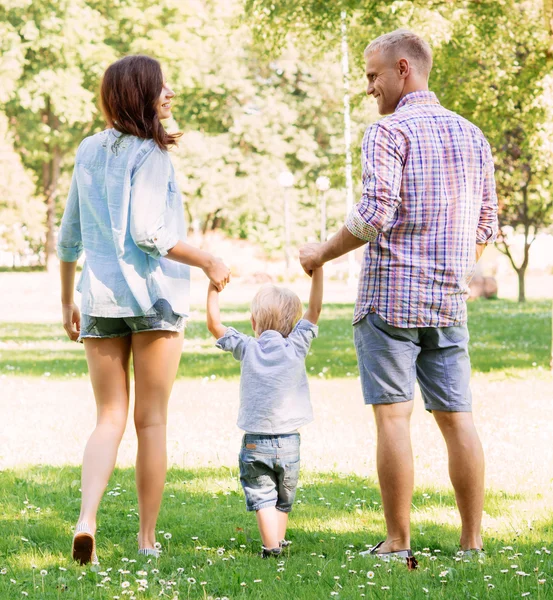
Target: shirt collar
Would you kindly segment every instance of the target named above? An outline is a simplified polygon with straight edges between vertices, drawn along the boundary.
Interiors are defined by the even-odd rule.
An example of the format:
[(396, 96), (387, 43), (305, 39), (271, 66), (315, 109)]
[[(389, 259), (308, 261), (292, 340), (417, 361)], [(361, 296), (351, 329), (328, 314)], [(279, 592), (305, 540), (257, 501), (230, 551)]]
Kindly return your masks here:
[(266, 331), (262, 332), (258, 339), (265, 338), (283, 338), (282, 334), (280, 332), (273, 330), (264, 330)]
[(440, 104), (438, 99), (434, 92), (428, 91), (415, 91), (405, 95), (400, 101), (396, 107), (396, 111), (406, 105), (415, 104)]

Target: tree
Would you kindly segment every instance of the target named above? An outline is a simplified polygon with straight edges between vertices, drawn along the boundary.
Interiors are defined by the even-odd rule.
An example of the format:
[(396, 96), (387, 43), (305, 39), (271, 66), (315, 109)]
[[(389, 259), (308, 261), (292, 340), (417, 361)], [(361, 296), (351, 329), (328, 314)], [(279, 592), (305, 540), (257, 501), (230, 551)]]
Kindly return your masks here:
[(27, 254), (32, 255), (40, 246), (43, 228), (43, 216), (40, 203), (33, 197), (34, 187), (33, 182), (23, 167), (19, 157), (13, 149), (13, 141), (8, 131), (8, 125), (5, 115), (0, 114), (0, 171), (3, 175), (0, 181), (0, 209), (2, 216), (0, 224), (0, 251), (5, 251), (12, 254), (14, 267), (18, 264), (18, 259)]
[[(293, 170), (297, 184), (291, 193), (297, 222), (295, 234), (299, 238), (317, 234), (312, 223), (318, 223), (315, 178), (323, 172), (339, 183), (342, 158), (340, 150), (340, 92), (333, 80), (339, 80), (339, 63), (336, 56), (317, 64), (293, 47), (276, 61), (252, 43), (250, 28), (239, 19), (242, 7), (241, 1), (159, 0), (156, 4), (142, 0), (123, 0), (108, 4), (100, 0), (0, 0), (0, 20), (3, 24), (3, 57), (10, 56), (12, 73), (3, 102), (12, 127), (16, 147), (26, 167), (34, 172), (38, 192), (47, 205), (46, 257), (53, 257), (55, 224), (59, 218), (73, 160), (80, 139), (104, 127), (96, 104), (100, 78), (108, 63), (128, 53), (148, 53), (161, 60), (166, 76), (177, 92), (174, 111), (175, 125), (186, 132), (174, 156), (190, 222), (199, 221), (203, 230), (219, 226), (232, 235), (260, 241), (268, 251), (278, 249), (281, 242), (282, 192), (275, 183), (281, 170)], [(0, 78), (5, 73), (0, 62)]]
[[(551, 67), (547, 52), (553, 39), (552, 30), (553, 5), (551, 0), (518, 2), (511, 0), (496, 2), (378, 2), (366, 0), (344, 0), (334, 3), (321, 3), (317, 1), (272, 3), (268, 0), (247, 0), (248, 13), (259, 44), (282, 48), (289, 37), (315, 39), (321, 44), (336, 43), (340, 10), (349, 10), (352, 23), (350, 38), (354, 54), (361, 63), (363, 48), (370, 39), (397, 27), (407, 27), (423, 35), (434, 48), (434, 66), (430, 84), (438, 91), (443, 104), (480, 126), (491, 144), (495, 158), (502, 234), (497, 245), (509, 258), (519, 277), (519, 301), (525, 300), (524, 283), (531, 245), (537, 234), (552, 222), (552, 148), (553, 134), (551, 126), (553, 95), (548, 73)], [(509, 230), (521, 232), (524, 238), (523, 256), (518, 263), (510, 243)], [(543, 20), (542, 9), (545, 13), (550, 39), (541, 24)]]
[[(553, 209), (552, 181), (553, 176), (552, 161), (553, 130), (550, 125), (553, 114), (553, 90), (546, 53), (548, 41), (546, 31), (535, 26), (541, 22), (541, 3), (536, 2), (468, 3), (466, 10), (451, 21), (451, 39), (438, 49), (436, 59), (438, 66), (434, 80), (443, 91), (442, 98), (445, 104), (476, 123), (484, 132), (492, 147), (496, 165), (496, 180), (500, 209), (499, 218), (501, 230), (497, 246), (508, 258), (518, 277), (520, 303), (525, 301), (525, 275), (528, 266), (531, 246), (538, 233), (548, 227), (552, 221)], [(518, 256), (513, 247), (513, 234), (521, 234), (523, 238), (522, 256)], [(517, 24), (515, 36), (510, 25), (514, 20)]]
[(91, 128), (95, 111), (93, 88), (97, 85), (102, 66), (112, 58), (113, 54), (103, 42), (102, 30), (104, 23), (102, 16), (81, 0), (3, 0), (0, 4), (0, 21), (7, 35), (2, 40), (2, 52), (9, 55), (19, 76), (11, 85), (11, 91), (4, 100), (5, 108), (14, 136), (14, 142), (25, 166), (34, 173), (37, 193), (43, 199), (46, 206), (46, 233), (44, 245), (45, 262), (48, 268), (52, 268), (55, 249), (56, 204), (63, 164), (71, 155), (78, 142)]

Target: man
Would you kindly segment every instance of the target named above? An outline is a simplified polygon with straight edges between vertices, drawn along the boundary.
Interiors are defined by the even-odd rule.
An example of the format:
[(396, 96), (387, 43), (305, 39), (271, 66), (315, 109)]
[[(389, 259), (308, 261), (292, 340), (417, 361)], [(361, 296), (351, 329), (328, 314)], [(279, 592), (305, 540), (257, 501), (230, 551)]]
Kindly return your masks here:
[(417, 35), (405, 30), (398, 30), (375, 39), (365, 50), (367, 94), (376, 98), (380, 115), (389, 115), (367, 128), (362, 145), (363, 173), (363, 194), (339, 232), (325, 244), (308, 244), (300, 250), (300, 262), (308, 274), (326, 262), (366, 244), (353, 323), (356, 348), (365, 403), (373, 405), (377, 429), (377, 466), (388, 536), (370, 551), (374, 554), (404, 557), (411, 568), (417, 566), (410, 550), (410, 513), (414, 476), (410, 429), (415, 377), (419, 383), (426, 409), (431, 411), (445, 439), (449, 458), (449, 471), (462, 521), (460, 544), (462, 551), (482, 551), (481, 525), (484, 491), (484, 453), (472, 419), (466, 305), (468, 285), (477, 261), (486, 245), (497, 236), (497, 207), (491, 150), (481, 131), (467, 120), (441, 107), (436, 95), (427, 89), (432, 63), (431, 47)]

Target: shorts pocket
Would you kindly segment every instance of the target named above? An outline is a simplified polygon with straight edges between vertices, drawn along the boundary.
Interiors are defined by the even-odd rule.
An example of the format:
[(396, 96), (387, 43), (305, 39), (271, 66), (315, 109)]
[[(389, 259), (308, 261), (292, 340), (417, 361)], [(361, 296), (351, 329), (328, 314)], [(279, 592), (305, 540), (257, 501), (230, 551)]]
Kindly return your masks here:
[(418, 336), (418, 332), (417, 328), (401, 328), (395, 327), (389, 324), (383, 319), (375, 313), (369, 313), (368, 318), (373, 327), (393, 338), (402, 341), (416, 341)]
[(262, 464), (253, 453), (242, 450), (239, 455), (239, 461), (240, 477), (249, 480), (255, 479), (262, 475), (264, 471)]
[(294, 490), (297, 486), (299, 478), (300, 468), (300, 458), (296, 457), (289, 461), (283, 462), (284, 476), (282, 481), (284, 486), (289, 490)]
[(468, 339), (468, 328), (464, 325), (459, 326), (444, 327), (440, 328), (440, 332), (444, 335), (444, 337), (454, 344), (458, 344)]

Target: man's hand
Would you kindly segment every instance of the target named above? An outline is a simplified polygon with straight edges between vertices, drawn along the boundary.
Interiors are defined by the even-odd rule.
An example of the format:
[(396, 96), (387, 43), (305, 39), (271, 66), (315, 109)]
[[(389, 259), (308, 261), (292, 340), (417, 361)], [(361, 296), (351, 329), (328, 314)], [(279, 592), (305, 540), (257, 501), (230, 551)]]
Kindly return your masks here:
[(314, 270), (323, 267), (324, 261), (321, 257), (321, 249), (324, 244), (316, 243), (309, 243), (301, 247), (299, 252), (300, 254), (300, 263), (307, 275), (311, 276)]
[(483, 253), (484, 249), (486, 248), (486, 244), (476, 244), (476, 262), (478, 262), (480, 258)]

